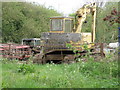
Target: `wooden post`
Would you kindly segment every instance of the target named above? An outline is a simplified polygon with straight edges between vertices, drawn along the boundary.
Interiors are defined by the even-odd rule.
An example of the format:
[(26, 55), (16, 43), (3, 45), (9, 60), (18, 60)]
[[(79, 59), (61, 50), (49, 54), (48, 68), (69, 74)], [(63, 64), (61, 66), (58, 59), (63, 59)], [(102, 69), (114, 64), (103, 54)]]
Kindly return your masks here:
[(96, 3), (94, 3), (94, 7), (92, 13), (92, 19), (93, 17), (92, 22), (92, 33), (91, 31), (92, 36), (91, 39), (93, 43), (95, 40), (96, 27)]
[(11, 44), (7, 44), (9, 45), (8, 50), (8, 58), (12, 57), (11, 56)]
[(105, 57), (105, 55), (103, 51), (104, 48), (103, 43), (100, 43), (100, 53), (102, 57)]
[(119, 47), (118, 50), (119, 48), (118, 53), (118, 58), (120, 58), (120, 27), (118, 28), (119, 32), (118, 30), (118, 37)]

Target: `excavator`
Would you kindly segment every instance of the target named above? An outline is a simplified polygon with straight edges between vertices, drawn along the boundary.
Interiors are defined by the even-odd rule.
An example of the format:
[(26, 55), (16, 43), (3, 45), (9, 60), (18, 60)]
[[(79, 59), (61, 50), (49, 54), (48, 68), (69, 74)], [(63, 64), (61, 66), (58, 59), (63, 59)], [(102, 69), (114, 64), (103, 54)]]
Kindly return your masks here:
[[(71, 17), (51, 17), (50, 20), (50, 31), (48, 32), (43, 32), (41, 35), (41, 46), (42, 48), (39, 54), (36, 54), (33, 61), (35, 63), (40, 63), (44, 64), (44, 63), (52, 61), (58, 62), (70, 62), (76, 58), (77, 57), (75, 54), (79, 53), (79, 56), (81, 55), (86, 52), (85, 47), (84, 48), (85, 44), (91, 51), (94, 49), (95, 36), (96, 26), (96, 3), (93, 3), (85, 5), (83, 7), (77, 10), (75, 14), (75, 18)], [(87, 15), (88, 15), (91, 14), (92, 16), (92, 28), (91, 32), (82, 32), (82, 26), (86, 19)]]

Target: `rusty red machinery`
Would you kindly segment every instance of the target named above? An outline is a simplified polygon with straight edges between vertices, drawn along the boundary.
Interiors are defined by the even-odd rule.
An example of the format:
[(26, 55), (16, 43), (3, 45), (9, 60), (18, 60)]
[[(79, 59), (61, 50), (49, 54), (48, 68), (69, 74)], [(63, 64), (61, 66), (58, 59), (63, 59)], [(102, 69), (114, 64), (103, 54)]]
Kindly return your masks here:
[(32, 55), (31, 51), (30, 46), (26, 45), (12, 44), (0, 44), (0, 57), (11, 59), (16, 59), (23, 60), (27, 59)]

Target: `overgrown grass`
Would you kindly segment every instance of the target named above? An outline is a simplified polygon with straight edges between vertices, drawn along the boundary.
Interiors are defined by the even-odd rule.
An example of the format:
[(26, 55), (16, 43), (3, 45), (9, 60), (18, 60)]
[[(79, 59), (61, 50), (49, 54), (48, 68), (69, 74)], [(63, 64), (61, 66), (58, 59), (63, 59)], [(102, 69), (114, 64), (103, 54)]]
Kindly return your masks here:
[[(119, 87), (118, 78), (118, 65), (117, 60), (116, 60), (109, 62), (105, 58), (103, 61), (99, 62), (95, 62), (91, 60), (90, 60), (86, 62), (81, 62), (70, 64), (49, 64), (41, 65), (33, 64), (35, 65), (30, 64), (23, 67), (24, 65), (20, 63), (17, 62), (19, 61), (4, 61), (3, 59), (2, 70), (2, 88), (117, 88)], [(27, 73), (22, 72), (18, 72), (18, 69), (20, 69), (20, 67), (25, 68), (30, 66), (31, 65), (32, 65), (34, 72), (26, 72)], [(27, 70), (29, 71), (29, 69), (25, 69)]]

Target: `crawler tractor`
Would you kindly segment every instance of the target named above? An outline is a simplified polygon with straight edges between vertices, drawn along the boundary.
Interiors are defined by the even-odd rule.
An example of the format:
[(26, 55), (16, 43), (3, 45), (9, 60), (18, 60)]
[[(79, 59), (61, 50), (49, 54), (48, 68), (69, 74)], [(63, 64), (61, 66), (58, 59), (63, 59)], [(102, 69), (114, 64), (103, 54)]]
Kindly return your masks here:
[[(41, 46), (42, 48), (39, 54), (36, 54), (33, 61), (35, 63), (45, 63), (50, 61), (61, 62), (73, 62), (73, 61), (76, 57), (80, 56), (85, 53), (86, 53), (86, 51), (84, 47), (84, 45), (88, 45), (87, 46), (91, 51), (94, 50), (95, 46), (94, 41), (95, 41), (96, 17), (96, 3), (92, 3), (92, 4), (85, 5), (76, 12), (75, 19), (72, 17), (51, 17), (50, 20), (50, 31), (48, 32), (43, 32), (41, 35)], [(91, 32), (81, 32), (82, 26), (82, 25), (85, 21), (88, 14), (91, 14), (92, 16), (92, 28)], [(78, 56), (74, 54), (78, 54), (79, 52), (79, 55)], [(78, 23), (74, 24), (74, 21)], [(69, 47), (70, 46), (72, 47)]]

